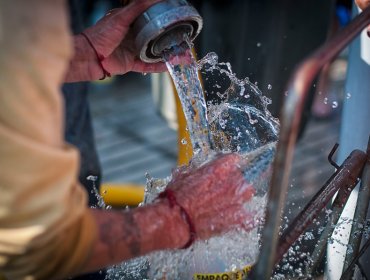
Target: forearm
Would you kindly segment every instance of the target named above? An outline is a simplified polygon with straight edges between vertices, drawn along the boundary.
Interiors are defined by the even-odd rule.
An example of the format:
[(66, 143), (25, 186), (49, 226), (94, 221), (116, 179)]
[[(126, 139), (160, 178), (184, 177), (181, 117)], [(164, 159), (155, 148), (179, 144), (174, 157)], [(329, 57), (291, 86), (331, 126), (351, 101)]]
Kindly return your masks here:
[(98, 80), (104, 76), (104, 74), (97, 60), (96, 54), (87, 41), (82, 35), (73, 35), (74, 55), (70, 62), (69, 68), (66, 74), (65, 81), (66, 83), (84, 81)]
[(170, 208), (166, 202), (160, 202), (152, 205), (129, 211), (112, 211), (90, 210), (92, 211), (98, 225), (98, 238), (95, 243), (90, 257), (83, 268), (83, 272), (95, 271), (104, 267), (118, 263), (128, 259), (140, 256), (156, 250), (181, 248), (189, 240), (189, 229), (187, 224), (181, 216), (180, 211), (177, 207)]

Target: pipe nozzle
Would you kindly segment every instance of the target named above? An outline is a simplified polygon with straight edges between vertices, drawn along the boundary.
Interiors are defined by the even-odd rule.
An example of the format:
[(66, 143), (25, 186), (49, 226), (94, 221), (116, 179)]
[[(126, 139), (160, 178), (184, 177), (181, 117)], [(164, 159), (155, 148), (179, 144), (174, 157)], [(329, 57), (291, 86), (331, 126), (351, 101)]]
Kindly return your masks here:
[(165, 50), (180, 44), (188, 39), (192, 42), (202, 29), (203, 22), (202, 18), (194, 7), (184, 0), (168, 0), (157, 3), (149, 8), (134, 21), (133, 30), (135, 38), (135, 46), (142, 61), (152, 63), (157, 62), (162, 60), (162, 54)]

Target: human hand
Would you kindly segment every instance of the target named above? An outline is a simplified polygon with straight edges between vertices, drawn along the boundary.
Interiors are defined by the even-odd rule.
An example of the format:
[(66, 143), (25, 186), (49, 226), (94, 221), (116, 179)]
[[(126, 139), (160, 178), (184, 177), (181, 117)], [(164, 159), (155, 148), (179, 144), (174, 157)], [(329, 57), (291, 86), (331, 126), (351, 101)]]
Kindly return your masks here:
[(167, 188), (174, 197), (160, 195), (156, 202), (127, 211), (111, 211), (91, 210), (98, 226), (100, 238), (94, 244), (93, 253), (82, 269), (83, 272), (92, 271), (158, 250), (184, 248), (192, 239), (189, 222), (185, 221), (181, 207), (185, 210), (195, 228), (196, 238), (203, 239), (237, 228), (249, 230), (255, 227), (254, 214), (246, 209), (243, 204), (249, 201), (255, 193), (254, 187), (246, 182), (242, 173), (242, 167), (246, 165), (238, 154), (229, 154), (221, 156), (198, 168), (191, 168), (184, 170), (179, 170), (173, 177)]
[(355, 0), (357, 6), (360, 7), (361, 10), (363, 10), (369, 6), (370, 4), (370, 0)]
[(243, 205), (253, 197), (255, 190), (244, 178), (240, 166), (242, 160), (240, 156), (236, 154), (229, 154), (221, 156), (199, 168), (192, 170), (180, 171), (175, 175), (167, 187), (174, 191), (178, 204), (182, 206), (188, 213), (191, 219), (194, 224), (197, 237), (201, 239), (206, 239), (210, 237), (230, 230), (236, 228), (242, 228), (246, 230), (250, 230), (255, 226), (254, 217), (254, 213), (249, 213)]
[[(362, 10), (363, 10), (370, 6), (370, 0), (355, 0), (356, 5)], [(367, 28), (367, 34), (369, 38), (370, 36), (370, 25), (368, 25)]]
[[(88, 28), (83, 32), (88, 38), (95, 49), (103, 58), (102, 65), (107, 72), (113, 75), (120, 74), (124, 74), (131, 71), (138, 72), (162, 72), (166, 70), (165, 63), (145, 63), (138, 58), (134, 45), (134, 39), (130, 31), (130, 26), (138, 16), (155, 3), (160, 2), (160, 0), (137, 0), (131, 2), (125, 7), (112, 10), (108, 13), (94, 25)], [(75, 36), (75, 55), (71, 62), (70, 70), (67, 74), (66, 81), (69, 82), (87, 80), (97, 80), (104, 76), (103, 70), (98, 61), (97, 55), (92, 47), (84, 36), (80, 34)]]

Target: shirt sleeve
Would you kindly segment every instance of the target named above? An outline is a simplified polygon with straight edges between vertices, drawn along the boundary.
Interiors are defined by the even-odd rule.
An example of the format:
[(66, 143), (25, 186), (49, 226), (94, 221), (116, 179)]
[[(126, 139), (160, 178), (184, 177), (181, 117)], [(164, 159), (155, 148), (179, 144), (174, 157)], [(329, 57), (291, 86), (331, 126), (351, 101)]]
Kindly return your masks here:
[(0, 271), (9, 279), (48, 279), (65, 277), (79, 270), (89, 255), (96, 236), (96, 225), (87, 206), (87, 195), (84, 190), (77, 182), (78, 154), (75, 148), (67, 145), (63, 139), (63, 103), (59, 87), (63, 80), (72, 52), (71, 37), (68, 31), (68, 22), (64, 0), (20, 0), (0, 1)]

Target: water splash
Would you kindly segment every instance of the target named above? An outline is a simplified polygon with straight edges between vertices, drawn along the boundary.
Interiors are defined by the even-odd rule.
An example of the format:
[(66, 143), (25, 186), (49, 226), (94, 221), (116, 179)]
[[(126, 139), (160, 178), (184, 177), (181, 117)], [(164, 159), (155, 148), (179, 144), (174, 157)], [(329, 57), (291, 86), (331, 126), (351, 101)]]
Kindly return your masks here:
[[(211, 238), (204, 242), (197, 242), (190, 248), (185, 250), (167, 251), (156, 252), (148, 256), (148, 258), (151, 268), (148, 275), (150, 279), (193, 279), (194, 273), (214, 273), (227, 272), (244, 267), (247, 264), (253, 263), (258, 253), (258, 229), (256, 228), (249, 232), (241, 231), (235, 231), (229, 232), (221, 236)], [(262, 209), (265, 202), (261, 200), (259, 208)], [(254, 204), (258, 209), (258, 203)], [(239, 247), (239, 250), (234, 249)]]
[[(194, 273), (215, 273), (226, 272), (242, 268), (249, 264), (253, 263), (258, 253), (259, 230), (258, 226), (263, 224), (263, 216), (266, 199), (266, 192), (271, 171), (270, 166), (275, 150), (275, 142), (262, 147), (255, 151), (249, 153), (243, 154), (244, 161), (243, 165), (244, 175), (257, 191), (254, 197), (244, 205), (245, 209), (250, 213), (254, 213), (255, 220), (252, 222), (256, 227), (250, 231), (246, 231), (241, 228), (227, 233), (220, 236), (213, 237), (205, 241), (197, 241), (194, 245), (187, 249), (155, 252), (147, 256), (141, 261), (145, 264), (145, 259), (150, 264), (147, 276), (151, 279), (193, 279)], [(162, 191), (166, 184), (166, 182), (151, 178), (148, 190), (148, 195), (153, 198)]]
[(209, 75), (215, 80), (225, 81), (221, 89), (211, 85), (207, 91), (207, 96), (214, 101), (208, 103), (208, 117), (216, 151), (225, 152), (249, 152), (269, 143), (278, 141), (279, 121), (271, 115), (267, 107), (271, 104), (271, 100), (264, 96), (255, 84), (251, 83), (248, 78), (243, 79), (239, 79), (232, 70), (230, 63), (219, 63), (216, 53), (209, 53), (198, 63), (198, 67), (204, 75)]
[(96, 176), (90, 175), (85, 179), (92, 182), (92, 187), (91, 194), (92, 192), (95, 196), (97, 200), (97, 207), (103, 209), (109, 210), (112, 208), (111, 206), (106, 204), (102, 196), (100, 195), (98, 190), (96, 186), (96, 181), (97, 183), (98, 177)]
[[(234, 271), (254, 262), (258, 253), (259, 227), (263, 222), (263, 216), (266, 199), (266, 193), (271, 173), (271, 164), (274, 156), (279, 126), (277, 119), (273, 118), (267, 108), (271, 101), (263, 95), (259, 89), (247, 79), (241, 79), (237, 78), (229, 63), (219, 63), (216, 53), (210, 53), (196, 63), (187, 45), (164, 54), (167, 65), (177, 89), (186, 118), (191, 141), (195, 156), (192, 160), (191, 164), (201, 165), (210, 160), (216, 153), (225, 152), (238, 152), (245, 160), (243, 164), (244, 176), (256, 188), (256, 195), (243, 206), (256, 217), (253, 223), (256, 227), (252, 230), (247, 232), (242, 229), (238, 229), (205, 241), (198, 241), (186, 250), (159, 251), (112, 268), (108, 272), (109, 279), (193, 279), (193, 273), (216, 273), (230, 271)], [(165, 188), (171, 178), (155, 179), (147, 175), (147, 184), (144, 204), (151, 203)], [(204, 92), (198, 77), (199, 72), (203, 74), (204, 82), (216, 81)], [(126, 278), (131, 267), (140, 271), (129, 274), (141, 275), (136, 278)], [(206, 103), (204, 95), (213, 101)]]

